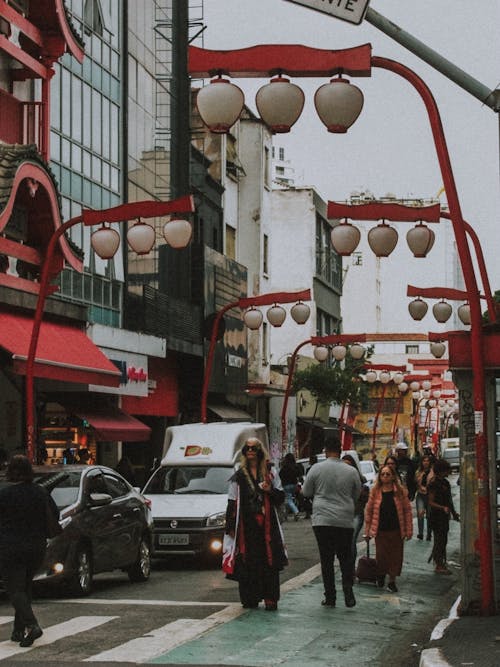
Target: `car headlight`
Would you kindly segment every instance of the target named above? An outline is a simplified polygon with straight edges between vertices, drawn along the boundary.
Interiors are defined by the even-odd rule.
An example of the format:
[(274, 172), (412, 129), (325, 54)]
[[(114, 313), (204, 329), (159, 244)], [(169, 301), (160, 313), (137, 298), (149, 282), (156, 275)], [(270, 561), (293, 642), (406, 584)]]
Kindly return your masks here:
[(218, 513), (211, 515), (207, 518), (207, 527), (221, 527), (221, 528), (225, 527), (226, 521), (226, 513), (225, 512), (221, 513)]

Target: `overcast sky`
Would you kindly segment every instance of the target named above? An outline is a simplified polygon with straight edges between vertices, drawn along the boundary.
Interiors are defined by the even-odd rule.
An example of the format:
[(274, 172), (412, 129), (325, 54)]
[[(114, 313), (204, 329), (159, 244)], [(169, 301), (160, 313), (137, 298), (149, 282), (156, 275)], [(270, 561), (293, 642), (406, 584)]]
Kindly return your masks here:
[[(297, 43), (319, 48), (340, 49), (371, 42), (374, 55), (398, 60), (418, 73), (431, 89), (440, 110), (464, 217), (475, 227), (483, 246), (493, 289), (500, 289), (500, 247), (499, 128), (498, 115), (367, 22), (356, 26), (284, 0), (204, 0), (205, 22), (204, 47), (215, 49), (234, 49), (261, 43)], [(303, 114), (289, 135), (280, 135), (278, 144), (285, 146), (287, 158), (291, 160), (300, 184), (314, 185), (325, 199), (344, 200), (353, 190), (370, 189), (377, 197), (391, 191), (398, 196), (432, 197), (439, 192), (442, 182), (426, 112), (420, 98), (405, 80), (377, 67), (370, 78), (350, 79), (364, 91), (365, 103), (361, 115), (346, 135), (329, 134), (316, 115), (312, 101), (315, 91), (325, 80), (297, 80), (307, 96)], [(371, 0), (371, 7), (425, 43), (492, 90), (500, 86), (499, 47), (500, 2), (492, 0)], [(247, 104), (255, 110), (253, 96), (264, 81), (247, 79), (238, 82), (245, 92)]]

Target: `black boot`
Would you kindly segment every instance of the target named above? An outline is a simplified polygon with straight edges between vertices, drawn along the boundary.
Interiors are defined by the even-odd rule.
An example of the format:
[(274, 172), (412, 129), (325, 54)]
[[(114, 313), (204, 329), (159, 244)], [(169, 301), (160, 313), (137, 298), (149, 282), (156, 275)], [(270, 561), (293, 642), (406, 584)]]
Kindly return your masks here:
[(356, 600), (354, 596), (352, 585), (344, 585), (343, 588), (345, 602), (345, 606), (350, 608), (355, 606), (356, 604)]

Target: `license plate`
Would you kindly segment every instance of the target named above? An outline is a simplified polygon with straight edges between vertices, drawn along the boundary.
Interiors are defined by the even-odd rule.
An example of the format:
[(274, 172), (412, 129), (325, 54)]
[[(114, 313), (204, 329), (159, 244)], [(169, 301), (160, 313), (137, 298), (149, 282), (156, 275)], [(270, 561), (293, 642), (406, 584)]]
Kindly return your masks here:
[(159, 537), (159, 546), (168, 546), (189, 545), (189, 534), (160, 534)]

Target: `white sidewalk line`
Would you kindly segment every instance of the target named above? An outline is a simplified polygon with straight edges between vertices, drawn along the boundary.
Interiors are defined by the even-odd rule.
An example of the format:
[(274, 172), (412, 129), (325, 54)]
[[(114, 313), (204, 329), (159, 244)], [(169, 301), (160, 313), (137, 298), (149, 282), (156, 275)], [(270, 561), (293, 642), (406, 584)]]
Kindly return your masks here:
[(421, 654), (419, 665), (419, 667), (452, 667), (444, 658), (439, 648), (434, 649), (425, 649)]
[(451, 609), (448, 618), (440, 620), (432, 631), (430, 639), (431, 641), (435, 641), (441, 639), (446, 629), (452, 622), (458, 618), (457, 610), (462, 596), (458, 596), (458, 597)]
[(134, 605), (141, 606), (155, 606), (196, 607), (226, 607), (232, 603), (224, 602), (207, 602), (187, 601), (165, 600), (124, 599), (111, 599), (89, 598), (72, 598), (71, 600), (65, 599), (55, 599), (50, 601), (54, 603), (73, 604), (112, 605), (123, 605), (130, 606)]

